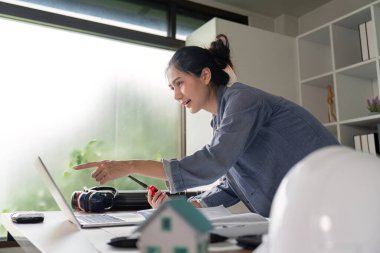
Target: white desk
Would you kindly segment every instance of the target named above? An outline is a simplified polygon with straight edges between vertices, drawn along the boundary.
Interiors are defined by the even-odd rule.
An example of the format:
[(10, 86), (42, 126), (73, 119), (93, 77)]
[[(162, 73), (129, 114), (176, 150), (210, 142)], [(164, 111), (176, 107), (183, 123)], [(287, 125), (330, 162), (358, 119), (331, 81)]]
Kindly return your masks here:
[[(116, 236), (129, 235), (135, 228), (135, 226), (130, 226), (107, 228), (85, 229), (77, 229), (75, 225), (66, 220), (61, 212), (56, 212), (44, 212), (45, 216), (44, 222), (36, 224), (17, 224), (12, 222), (10, 218), (10, 214), (1, 214), (0, 221), (7, 230), (15, 239), (26, 253), (32, 253), (73, 253), (77, 252), (86, 253), (96, 253), (124, 252), (139, 253), (137, 249), (114, 248), (106, 243), (112, 238)], [(238, 253), (247, 253), (251, 250), (244, 250), (230, 243), (218, 243), (209, 247), (209, 252)]]

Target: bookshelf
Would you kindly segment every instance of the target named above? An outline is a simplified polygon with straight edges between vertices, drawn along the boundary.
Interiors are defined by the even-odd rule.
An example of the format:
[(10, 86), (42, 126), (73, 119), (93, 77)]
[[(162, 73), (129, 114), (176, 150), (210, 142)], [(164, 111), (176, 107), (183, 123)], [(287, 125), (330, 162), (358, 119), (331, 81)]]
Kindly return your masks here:
[[(298, 59), (300, 101), (301, 105), (311, 112), (316, 118), (320, 120), (329, 131), (337, 137), (341, 144), (354, 147), (354, 136), (377, 132), (377, 126), (380, 122), (380, 114), (370, 115), (367, 106), (366, 99), (380, 95), (380, 86), (379, 82), (380, 70), (380, 58), (378, 53), (380, 45), (380, 1), (376, 1), (357, 10), (306, 33), (300, 35), (296, 38)], [(371, 20), (374, 22), (375, 53), (370, 59), (363, 61), (360, 38), (359, 25)], [(336, 115), (336, 121), (330, 122), (328, 116), (327, 89), (330, 84), (334, 93), (334, 99), (332, 107)]]

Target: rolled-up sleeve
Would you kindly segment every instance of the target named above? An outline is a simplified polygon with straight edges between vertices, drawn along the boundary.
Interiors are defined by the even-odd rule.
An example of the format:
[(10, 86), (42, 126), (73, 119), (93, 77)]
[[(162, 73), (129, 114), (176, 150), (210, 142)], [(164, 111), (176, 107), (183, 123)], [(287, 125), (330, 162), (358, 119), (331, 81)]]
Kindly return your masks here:
[(192, 200), (198, 201), (201, 205), (203, 207), (213, 207), (217, 206), (222, 205), (225, 207), (229, 207), (239, 202), (240, 200), (229, 185), (228, 180), (224, 177), (219, 185), (215, 186), (211, 189), (200, 194), (189, 198), (188, 201), (194, 201)]

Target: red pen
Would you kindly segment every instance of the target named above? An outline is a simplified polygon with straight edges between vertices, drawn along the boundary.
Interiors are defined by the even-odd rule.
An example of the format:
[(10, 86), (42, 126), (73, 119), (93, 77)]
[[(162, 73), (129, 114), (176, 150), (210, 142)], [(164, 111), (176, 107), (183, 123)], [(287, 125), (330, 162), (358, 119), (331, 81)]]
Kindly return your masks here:
[(141, 186), (145, 188), (149, 191), (150, 191), (152, 197), (154, 197), (156, 191), (157, 193), (158, 189), (154, 186), (153, 185), (149, 186), (146, 184), (142, 182), (134, 177), (129, 175), (128, 177), (130, 178)]

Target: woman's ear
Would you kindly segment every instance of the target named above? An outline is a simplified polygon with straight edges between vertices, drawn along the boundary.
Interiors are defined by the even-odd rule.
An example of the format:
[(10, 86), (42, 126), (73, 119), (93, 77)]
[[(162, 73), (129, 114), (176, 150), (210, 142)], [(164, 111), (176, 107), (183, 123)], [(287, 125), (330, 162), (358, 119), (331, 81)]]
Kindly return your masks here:
[(210, 69), (206, 67), (206, 68), (203, 69), (201, 75), (201, 80), (207, 85), (208, 85), (212, 82), (211, 81), (212, 74)]

